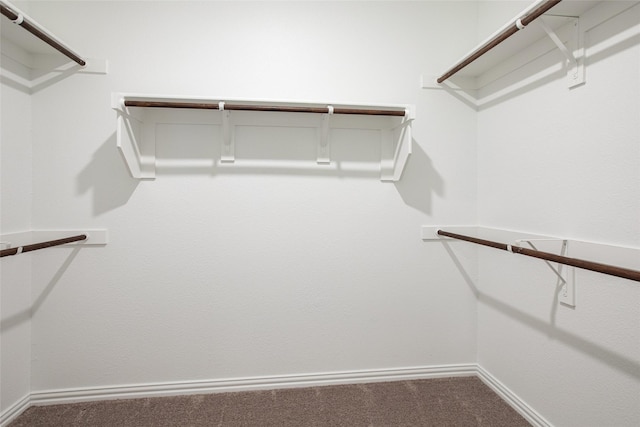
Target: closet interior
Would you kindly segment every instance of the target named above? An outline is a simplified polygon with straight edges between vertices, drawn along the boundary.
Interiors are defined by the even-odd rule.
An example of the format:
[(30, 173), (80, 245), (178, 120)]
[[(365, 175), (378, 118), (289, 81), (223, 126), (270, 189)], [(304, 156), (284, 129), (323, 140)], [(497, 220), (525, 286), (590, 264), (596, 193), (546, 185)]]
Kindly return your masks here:
[(113, 399), (450, 377), (477, 377), (533, 425), (636, 425), (640, 420), (640, 124), (640, 1), (289, 2), (60, 2), (0, 0), (2, 119), (0, 248), (2, 297), (0, 425), (6, 426), (32, 406)]

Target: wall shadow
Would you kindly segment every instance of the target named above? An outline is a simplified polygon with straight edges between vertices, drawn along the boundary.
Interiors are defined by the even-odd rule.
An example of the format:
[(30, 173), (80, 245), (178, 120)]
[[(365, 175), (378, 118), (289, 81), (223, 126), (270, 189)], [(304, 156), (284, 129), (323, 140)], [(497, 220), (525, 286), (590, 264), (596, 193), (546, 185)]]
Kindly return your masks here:
[[(15, 314), (2, 319), (0, 322), (0, 332), (4, 333), (29, 320), (39, 309), (46, 300), (71, 264), (79, 252), (82, 248), (79, 246), (73, 248), (71, 252), (49, 281), (48, 283), (42, 291), (34, 301), (30, 307)], [(24, 254), (28, 256), (30, 254)]]
[[(594, 358), (611, 367), (635, 378), (640, 379), (640, 364), (635, 360), (619, 354), (601, 345), (585, 339), (571, 332), (558, 328), (553, 319), (549, 322), (535, 317), (511, 306), (504, 302), (484, 293), (479, 289), (454, 252), (448, 242), (442, 240), (443, 245), (468, 286), (477, 298), (479, 303), (486, 305), (520, 323), (545, 334), (551, 338), (558, 341)], [(553, 290), (556, 294), (553, 303), (557, 304), (557, 290)]]
[(132, 179), (116, 148), (116, 136), (114, 132), (98, 149), (94, 154), (91, 160), (78, 175), (76, 182), (77, 194), (83, 194), (91, 190), (93, 197), (93, 214), (97, 216), (117, 208), (126, 204), (139, 184), (139, 180)]
[(412, 141), (413, 147), (412, 154), (410, 155), (401, 180), (394, 182), (395, 187), (405, 203), (406, 204), (426, 214), (432, 214), (432, 196), (434, 193), (440, 196), (444, 195), (445, 187), (444, 181), (442, 177), (435, 168), (431, 160), (421, 146), (414, 140)]
[(318, 164), (317, 157), (319, 128), (300, 124), (300, 117), (289, 115), (290, 123), (271, 115), (277, 113), (261, 113), (263, 117), (256, 115), (256, 124), (235, 124), (235, 161), (223, 162), (221, 154), (224, 146), (221, 125), (212, 123), (180, 123), (180, 116), (176, 113), (176, 117), (156, 123), (155, 141), (148, 142), (155, 145), (155, 169), (157, 178), (176, 175), (207, 175), (213, 177), (223, 175), (252, 175), (315, 176), (341, 178), (381, 179), (381, 141), (380, 129), (335, 127), (330, 130), (329, 147), (329, 164)]
[(0, 64), (3, 71), (0, 75), (0, 81), (4, 84), (28, 94), (34, 94), (74, 75), (83, 70), (83, 67), (78, 64), (71, 62), (65, 57), (58, 58), (54, 56), (48, 58), (46, 68), (38, 69), (31, 69), (21, 64), (8, 56), (3, 55)]

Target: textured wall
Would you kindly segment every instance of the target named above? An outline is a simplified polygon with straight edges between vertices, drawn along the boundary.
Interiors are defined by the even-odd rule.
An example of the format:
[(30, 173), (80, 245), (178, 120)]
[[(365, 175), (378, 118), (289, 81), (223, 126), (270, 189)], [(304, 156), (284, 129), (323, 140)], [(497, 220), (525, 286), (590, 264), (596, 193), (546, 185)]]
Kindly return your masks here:
[[(477, 362), (555, 425), (631, 425), (638, 420), (638, 290), (629, 282), (581, 272), (576, 310), (556, 305), (553, 275), (542, 262), (453, 243), (449, 250), (419, 241), (419, 225), (472, 223), (631, 247), (639, 245), (638, 99), (638, 7), (587, 32), (587, 85), (568, 91), (564, 77), (558, 74), (476, 112), (447, 92), (420, 90), (418, 76), (438, 73), (516, 11), (516, 2), (485, 2), (479, 8), (468, 2), (273, 2), (95, 2), (33, 2), (28, 12), (84, 55), (109, 60), (109, 75), (73, 75), (42, 88), (30, 99), (2, 86), (2, 232), (52, 228), (108, 227), (111, 242), (104, 248), (46, 250), (9, 261), (23, 263), (11, 271), (3, 259), (3, 320), (29, 301), (24, 286), (33, 271), (31, 351), (29, 347), (29, 320), (15, 317), (15, 327), (2, 331), (2, 409), (28, 393), (29, 360), (32, 356), (31, 391), (77, 388), (470, 363)], [(334, 154), (355, 168), (319, 173), (306, 130), (244, 130), (249, 143), (238, 147), (239, 161), (231, 168), (211, 167), (219, 148), (207, 127), (164, 126), (158, 140), (159, 172), (156, 181), (133, 181), (115, 148), (115, 113), (109, 108), (112, 91), (196, 96), (416, 104), (415, 148), (401, 183), (381, 183), (374, 169), (379, 147), (360, 134), (340, 132)], [(570, 254), (631, 266), (638, 261), (635, 251), (571, 242)], [(556, 52), (520, 71), (525, 73), (559, 62)], [(29, 144), (4, 136), (32, 129), (33, 160)], [(6, 112), (5, 103), (16, 100), (25, 106), (18, 118)], [(28, 196), (33, 179), (33, 214)], [(302, 159), (303, 168), (286, 167)], [(531, 122), (547, 123), (532, 130)]]
[[(614, 246), (569, 242), (569, 255), (639, 269), (640, 225), (640, 94), (640, 5), (589, 29), (585, 35), (587, 81), (584, 86), (568, 90), (565, 73), (557, 72), (502, 101), (480, 111), (478, 117), (479, 222), (484, 225), (607, 244)], [(540, 261), (484, 249), (479, 252), (478, 362), (556, 426), (637, 425), (640, 419), (640, 290), (635, 282), (580, 270), (577, 274), (577, 305), (574, 310), (558, 304), (555, 298), (555, 275)], [(562, 57), (554, 51), (519, 71), (521, 77), (557, 65)], [(559, 245), (548, 244), (548, 251), (559, 252)], [(517, 239), (517, 233), (510, 233), (504, 239)]]
[[(31, 161), (32, 153), (30, 140), (31, 108), (30, 96), (9, 86), (2, 85), (0, 94), (2, 122), (1, 131), (0, 162), (0, 191), (2, 196), (0, 203), (0, 234), (20, 232), (30, 229), (32, 206), (32, 170)], [(29, 257), (8, 257), (3, 259), (0, 268), (0, 376), (0, 411), (26, 396), (30, 390), (30, 326), (29, 313), (31, 302), (31, 261)]]
[[(446, 94), (421, 91), (418, 77), (435, 62), (448, 62), (475, 37), (476, 5), (462, 2), (316, 3), (178, 2), (46, 2), (33, 4), (32, 13), (86, 56), (109, 59), (108, 76), (78, 75), (60, 81), (34, 94), (34, 228), (108, 227), (110, 245), (73, 252), (59, 250), (34, 254), (34, 296), (47, 295), (33, 317), (33, 390), (249, 377), (472, 363), (475, 359), (475, 299), (445, 252), (420, 242), (419, 226), (430, 221), (469, 223), (475, 218), (475, 113)], [(338, 138), (347, 145), (335, 149), (344, 160), (366, 165), (364, 173), (351, 170), (323, 174), (317, 165), (298, 169), (272, 167), (309, 142), (304, 131), (258, 129), (252, 144), (240, 146), (235, 168), (160, 168), (156, 182), (132, 181), (115, 148), (115, 112), (110, 109), (111, 91), (183, 95), (406, 104), (416, 104), (415, 149), (401, 183), (381, 183), (377, 172), (368, 171), (379, 156), (379, 145), (343, 131)], [(163, 129), (157, 145), (159, 156), (165, 163), (208, 161), (207, 131), (171, 125)], [(462, 23), (463, 32), (454, 40), (437, 40), (451, 21)]]

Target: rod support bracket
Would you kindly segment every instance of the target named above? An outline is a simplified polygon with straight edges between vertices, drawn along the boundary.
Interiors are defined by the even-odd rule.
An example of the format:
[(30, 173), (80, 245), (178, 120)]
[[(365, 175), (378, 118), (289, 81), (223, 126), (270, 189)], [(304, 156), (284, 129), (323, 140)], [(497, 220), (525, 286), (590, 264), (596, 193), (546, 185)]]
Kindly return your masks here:
[[(516, 240), (516, 245), (519, 246), (523, 242), (528, 244), (533, 250), (539, 251), (539, 249), (535, 246), (534, 242), (552, 241), (559, 242), (563, 242), (560, 251), (560, 256), (568, 256), (568, 240), (565, 239), (541, 238), (538, 239), (520, 239)], [(567, 274), (569, 267), (566, 266), (558, 262), (556, 267), (550, 261), (544, 260), (548, 267), (555, 273), (558, 278), (558, 287), (566, 286), (568, 283), (568, 279)]]
[(583, 34), (580, 28), (578, 17), (573, 17), (572, 27), (572, 33), (566, 45), (558, 35), (542, 18), (536, 21), (539, 25), (553, 42), (566, 59), (568, 87), (572, 88), (585, 83), (584, 50)]
[(234, 136), (235, 132), (235, 126), (231, 122), (231, 110), (224, 110), (224, 102), (220, 102), (219, 107), (222, 117), (222, 137), (223, 139), (221, 157), (221, 162), (232, 163), (235, 161), (235, 140)]
[(17, 13), (17, 16), (15, 20), (11, 20), (11, 22), (17, 25), (21, 25), (24, 21), (24, 15), (21, 13)]
[(334, 113), (334, 108), (331, 104), (327, 106), (328, 112), (325, 114), (321, 114), (321, 120), (319, 132), (320, 133), (319, 138), (317, 150), (317, 164), (329, 164), (330, 162), (329, 128), (330, 118)]

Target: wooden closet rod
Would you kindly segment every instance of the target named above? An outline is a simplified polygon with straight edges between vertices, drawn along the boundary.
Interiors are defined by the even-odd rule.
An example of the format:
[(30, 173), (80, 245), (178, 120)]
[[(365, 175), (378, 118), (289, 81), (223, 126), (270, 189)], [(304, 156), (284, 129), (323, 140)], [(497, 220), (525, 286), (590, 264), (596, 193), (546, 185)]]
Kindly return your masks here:
[(640, 281), (640, 271), (613, 266), (580, 259), (567, 257), (546, 252), (524, 248), (517, 246), (513, 246), (502, 243), (476, 238), (469, 236), (438, 230), (436, 234), (448, 237), (511, 252), (571, 266), (597, 272), (615, 276), (635, 281)]
[(19, 12), (17, 12), (8, 7), (4, 2), (0, 2), (0, 12), (9, 19), (60, 52), (80, 65), (85, 67), (86, 63), (85, 60), (48, 34), (45, 30)]
[[(258, 111), (283, 112), (318, 113), (330, 113), (330, 107), (281, 106), (255, 105), (248, 105), (224, 103), (223, 110)], [(124, 103), (125, 107), (144, 107), (167, 108), (206, 109), (218, 110), (221, 106), (217, 103), (203, 103), (185, 102), (163, 101), (147, 101), (125, 100)], [(382, 116), (397, 116), (402, 117), (407, 113), (403, 110), (366, 109), (356, 108), (348, 108), (337, 107), (333, 108), (333, 114), (373, 115)]]
[(510, 26), (498, 34), (478, 50), (455, 66), (437, 79), (438, 84), (443, 82), (482, 56), (492, 49), (539, 17), (553, 7), (563, 0), (548, 0), (515, 22)]
[(87, 238), (87, 235), (83, 234), (60, 239), (42, 242), (33, 244), (0, 250), (0, 257), (15, 255), (22, 253), (51, 247), (65, 244), (88, 239)]

